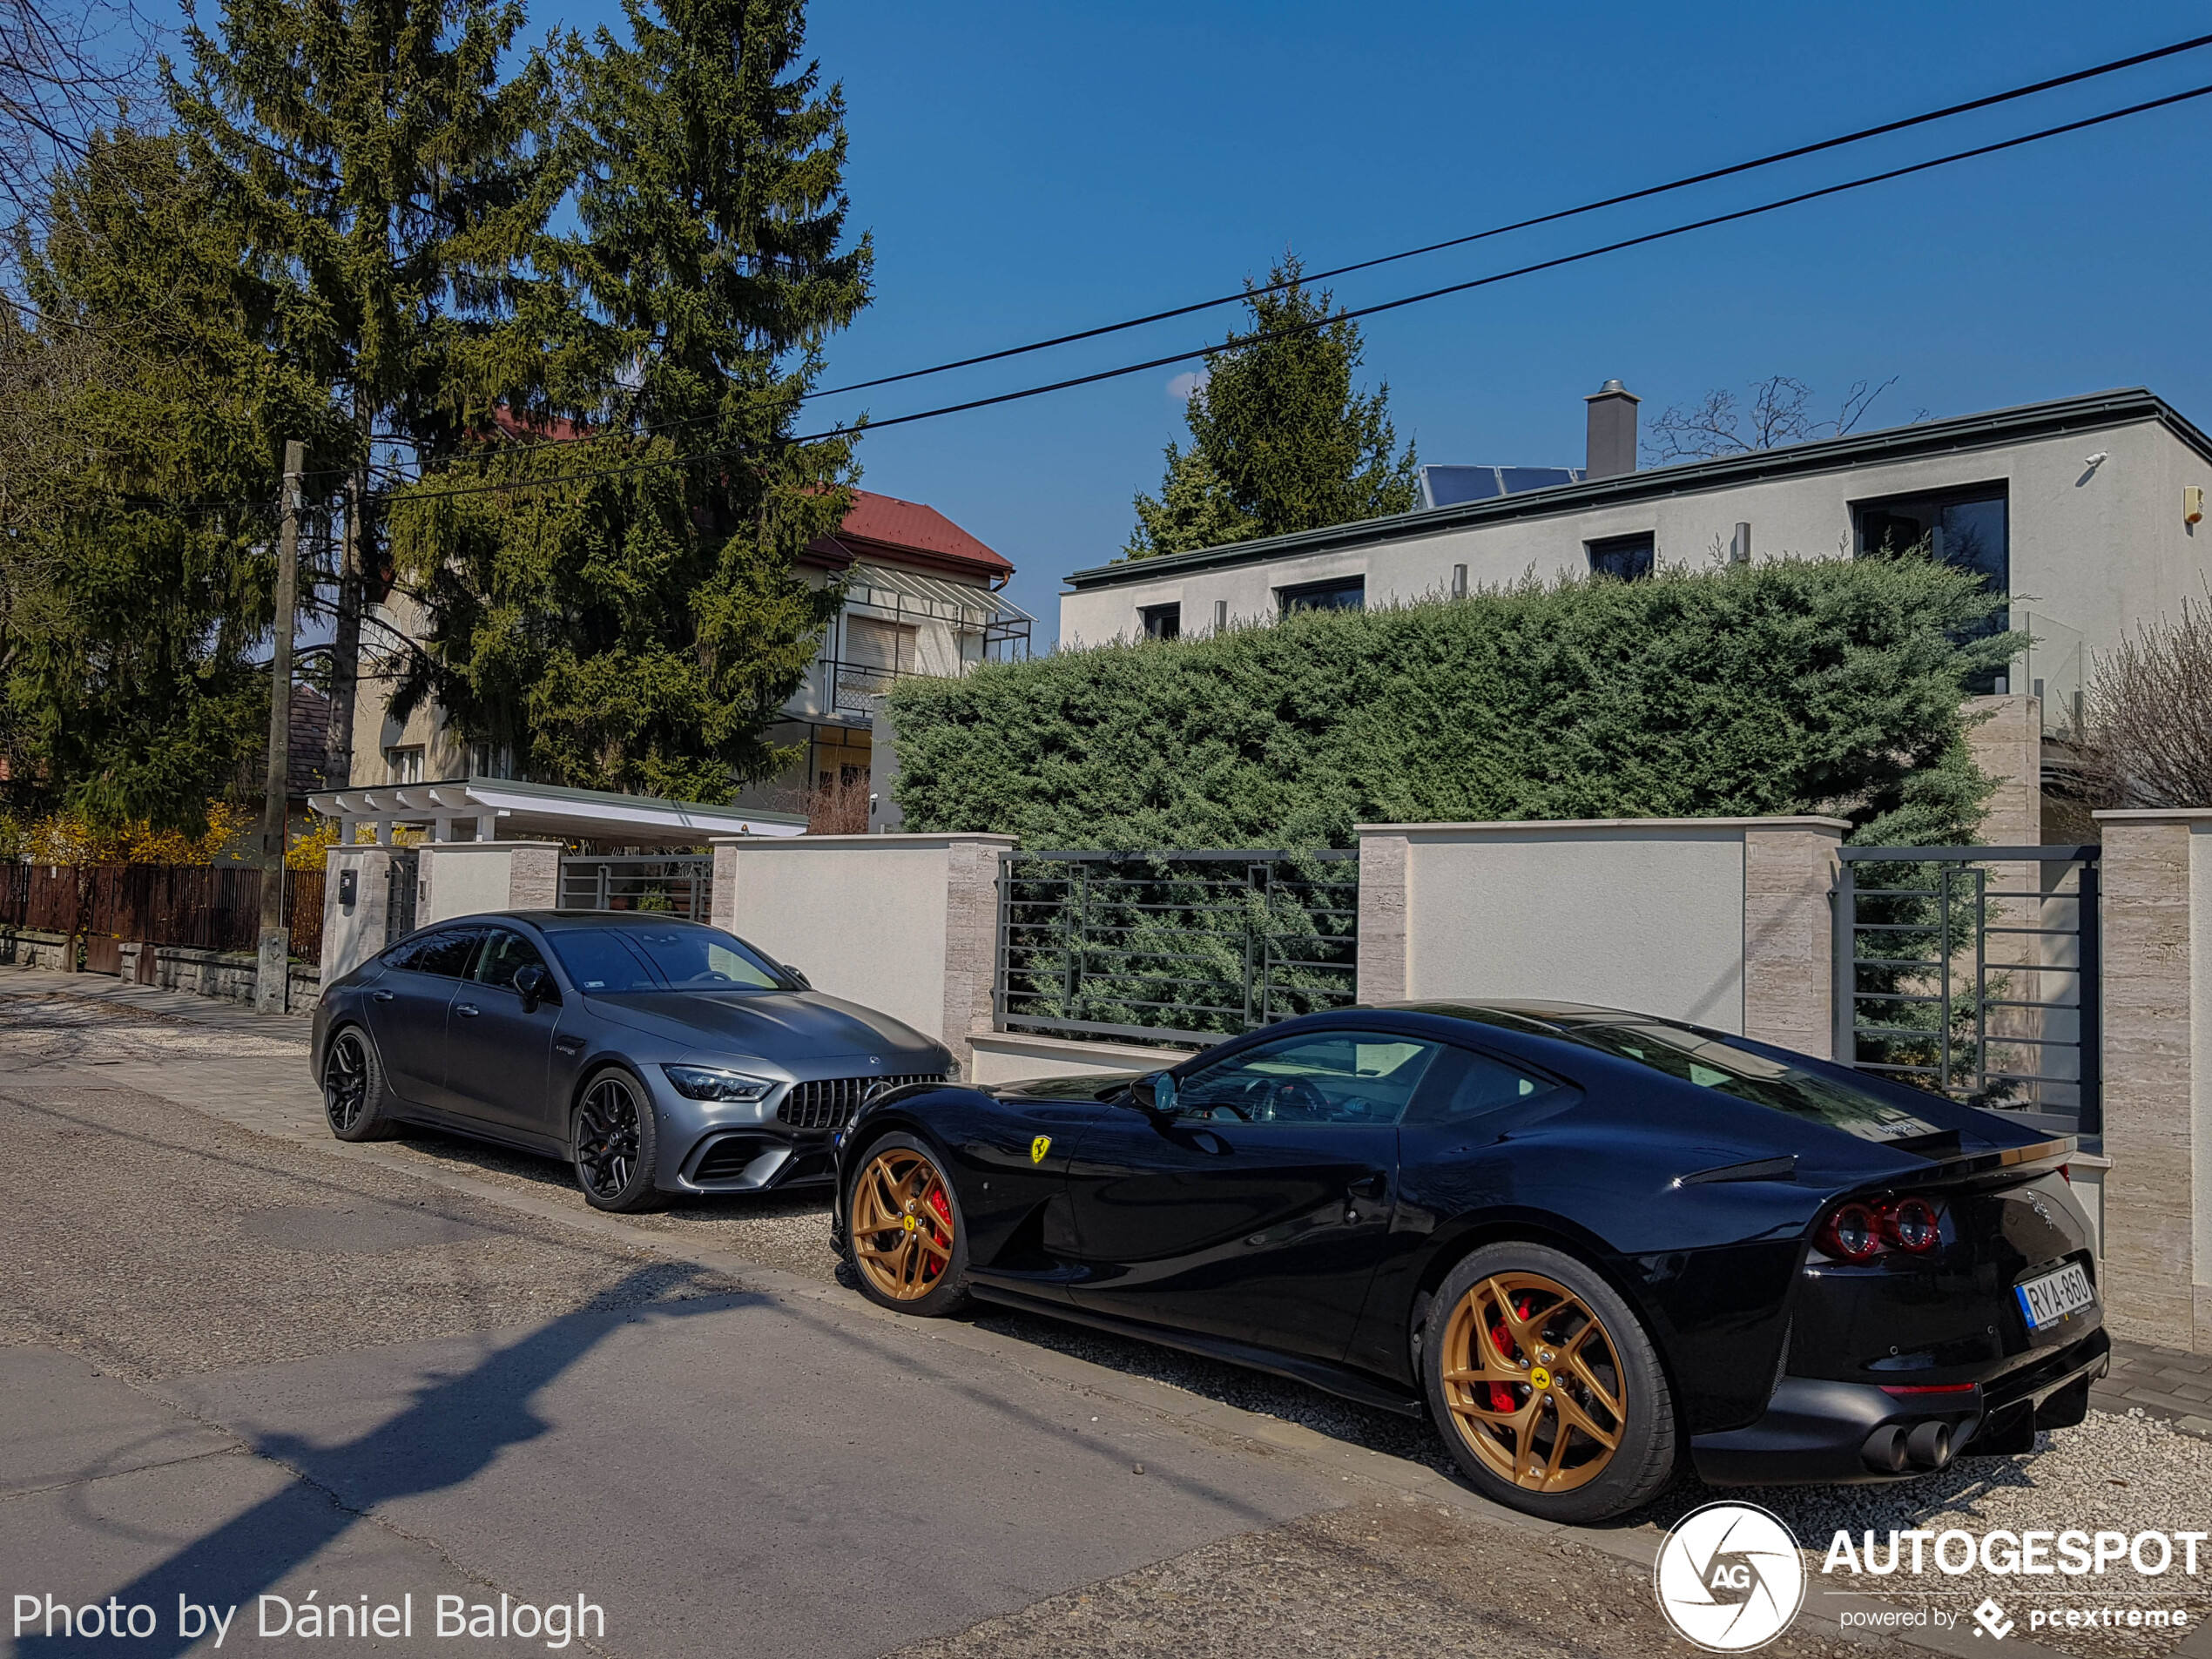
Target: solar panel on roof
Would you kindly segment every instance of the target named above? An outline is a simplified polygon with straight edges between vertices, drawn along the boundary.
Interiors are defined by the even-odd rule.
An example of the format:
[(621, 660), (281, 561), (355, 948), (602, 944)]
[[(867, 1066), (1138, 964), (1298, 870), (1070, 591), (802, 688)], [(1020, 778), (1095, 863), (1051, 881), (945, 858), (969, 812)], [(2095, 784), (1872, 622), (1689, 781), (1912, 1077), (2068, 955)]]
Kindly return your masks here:
[(1422, 506), (1438, 508), (1580, 482), (1585, 475), (1581, 469), (1444, 465), (1428, 465), (1420, 469)]

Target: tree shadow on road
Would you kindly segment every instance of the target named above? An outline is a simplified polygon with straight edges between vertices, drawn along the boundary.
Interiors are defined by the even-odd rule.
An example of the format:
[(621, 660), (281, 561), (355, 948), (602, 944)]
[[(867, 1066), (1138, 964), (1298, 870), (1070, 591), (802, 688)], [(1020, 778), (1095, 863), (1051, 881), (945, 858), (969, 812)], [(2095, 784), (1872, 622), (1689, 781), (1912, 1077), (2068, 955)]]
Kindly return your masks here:
[[(253, 1450), (294, 1472), (300, 1479), (178, 1550), (111, 1594), (121, 1605), (173, 1608), (178, 1599), (248, 1611), (257, 1596), (307, 1562), (382, 1504), (463, 1485), (491, 1465), (504, 1449), (532, 1440), (549, 1430), (531, 1405), (535, 1396), (625, 1322), (645, 1312), (660, 1318), (688, 1317), (761, 1299), (742, 1294), (624, 1309), (586, 1308), (560, 1317), (491, 1353), (469, 1370), (425, 1384), (408, 1407), (351, 1442), (323, 1447), (287, 1434), (257, 1437)], [(664, 1263), (631, 1274), (610, 1296), (650, 1288), (663, 1297), (685, 1283), (716, 1277), (694, 1268), (671, 1280)], [(16, 1637), (17, 1659), (85, 1651), (100, 1642), (40, 1633)], [(166, 1659), (193, 1648), (163, 1615), (153, 1636), (131, 1643), (133, 1655)]]

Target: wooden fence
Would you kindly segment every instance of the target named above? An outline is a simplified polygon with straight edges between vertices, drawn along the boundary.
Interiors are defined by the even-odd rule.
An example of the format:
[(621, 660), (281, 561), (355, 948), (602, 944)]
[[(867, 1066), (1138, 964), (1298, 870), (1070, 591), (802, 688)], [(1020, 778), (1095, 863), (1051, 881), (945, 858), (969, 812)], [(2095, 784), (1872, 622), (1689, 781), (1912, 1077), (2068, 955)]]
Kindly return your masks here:
[[(145, 865), (54, 866), (0, 865), (0, 926), (67, 934), (81, 931), (92, 941), (125, 941), (227, 951), (253, 951), (260, 941), (260, 870), (240, 866), (205, 867)], [(319, 963), (325, 887), (319, 873), (287, 871), (285, 908), (293, 959)], [(87, 956), (100, 967), (113, 953), (112, 944), (91, 948)]]

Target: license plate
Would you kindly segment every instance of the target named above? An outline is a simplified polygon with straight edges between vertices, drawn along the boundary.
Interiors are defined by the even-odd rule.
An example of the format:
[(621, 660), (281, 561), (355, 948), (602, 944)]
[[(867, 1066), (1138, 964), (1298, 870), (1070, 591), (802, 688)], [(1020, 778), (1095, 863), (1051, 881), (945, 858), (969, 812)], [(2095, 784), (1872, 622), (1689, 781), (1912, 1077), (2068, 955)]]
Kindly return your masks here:
[(2095, 1305), (2095, 1295), (2083, 1266), (2074, 1263), (2049, 1274), (2015, 1286), (2015, 1292), (2030, 1329), (2040, 1329)]

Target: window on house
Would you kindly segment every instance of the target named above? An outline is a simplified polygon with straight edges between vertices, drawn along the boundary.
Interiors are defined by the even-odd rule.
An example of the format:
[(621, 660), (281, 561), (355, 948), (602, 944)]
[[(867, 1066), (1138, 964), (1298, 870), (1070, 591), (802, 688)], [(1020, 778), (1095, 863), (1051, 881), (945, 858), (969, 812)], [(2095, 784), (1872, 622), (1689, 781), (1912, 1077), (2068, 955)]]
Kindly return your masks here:
[(851, 665), (895, 674), (910, 674), (917, 671), (917, 628), (914, 624), (895, 623), (852, 615), (846, 620), (846, 659)]
[(1364, 577), (1354, 577), (1278, 589), (1277, 594), (1280, 613), (1285, 615), (1309, 610), (1364, 610), (1365, 587)]
[[(1892, 556), (1924, 546), (1934, 558), (1978, 574), (1989, 590), (2001, 594), (2009, 591), (2008, 497), (2005, 484), (1995, 483), (1912, 496), (1854, 503), (1854, 551), (1860, 557)], [(1973, 637), (1981, 637), (2009, 629), (2009, 611), (2002, 609), (1971, 631)], [(1995, 691), (2000, 676), (1995, 671), (1976, 677), (1967, 689), (1977, 695)]]
[(1139, 614), (1146, 637), (1151, 639), (1174, 639), (1180, 637), (1180, 604), (1177, 603), (1139, 607)]
[(424, 747), (417, 745), (387, 747), (384, 752), (388, 783), (394, 785), (411, 785), (421, 783), (424, 778)]
[(1630, 582), (1652, 577), (1656, 563), (1656, 537), (1649, 532), (1637, 535), (1602, 539), (1585, 543), (1591, 573)]

